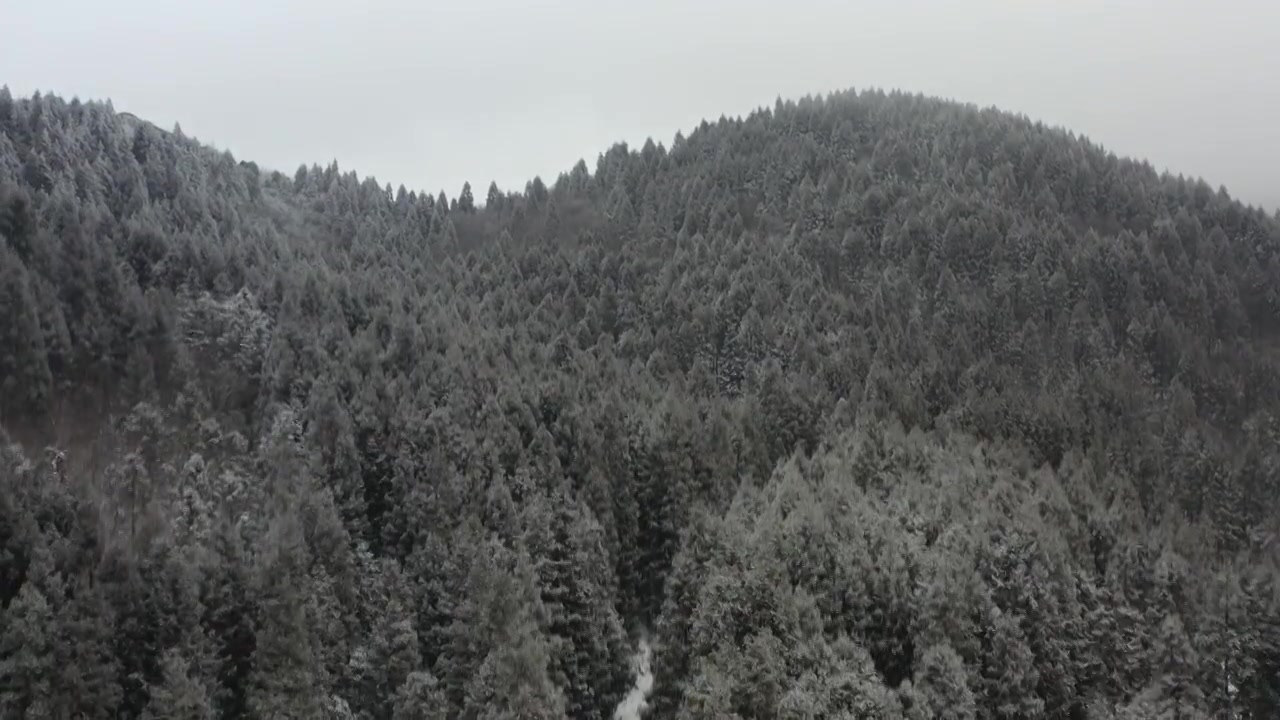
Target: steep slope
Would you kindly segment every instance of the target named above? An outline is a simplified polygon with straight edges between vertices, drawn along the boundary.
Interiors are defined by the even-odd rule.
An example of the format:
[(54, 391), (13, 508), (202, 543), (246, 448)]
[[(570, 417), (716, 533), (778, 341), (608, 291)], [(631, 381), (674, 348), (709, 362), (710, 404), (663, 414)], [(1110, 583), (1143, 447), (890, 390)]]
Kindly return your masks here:
[(8, 434), (0, 493), (1, 712), (123, 717), (172, 714), (175, 703), (210, 704), (220, 715), (475, 716), (502, 709), (532, 717), (607, 717), (630, 685), (627, 624), (654, 627), (657, 716), (854, 716), (1063, 717), (1224, 712), (1270, 717), (1280, 708), (1280, 628), (1275, 551), (1280, 483), (1280, 225), (1199, 182), (1169, 177), (1027, 119), (903, 94), (841, 93), (703, 125), (666, 148), (617, 146), (546, 185), (537, 178), (518, 194), (491, 187), (481, 208), (467, 186), (456, 199), (397, 191), (333, 166), (273, 174), (95, 103), (0, 96), (0, 317), (0, 423)]

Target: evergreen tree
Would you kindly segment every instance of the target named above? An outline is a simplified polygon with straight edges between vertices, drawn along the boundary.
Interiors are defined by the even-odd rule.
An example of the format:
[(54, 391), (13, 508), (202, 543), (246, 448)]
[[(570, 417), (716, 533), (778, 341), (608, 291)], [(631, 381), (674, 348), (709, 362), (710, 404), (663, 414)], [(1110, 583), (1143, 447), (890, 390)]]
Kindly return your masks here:
[(931, 716), (940, 720), (964, 720), (978, 717), (974, 697), (968, 685), (967, 674), (960, 658), (948, 645), (929, 647), (922, 653), (914, 682), (914, 686)]
[(51, 679), (56, 675), (54, 648), (55, 640), (52, 611), (45, 596), (31, 584), (23, 585), (5, 613), (0, 643), (0, 707), (6, 717), (53, 718)]
[[(528, 539), (530, 552), (536, 557), (541, 598), (549, 616), (548, 631), (556, 647), (552, 664), (554, 672), (564, 691), (569, 717), (580, 718), (599, 717), (619, 700), (627, 682), (625, 659), (628, 653), (623, 629), (614, 609), (611, 577), (599, 527), (576, 501), (560, 491), (548, 498), (538, 497), (530, 504), (531, 518), (526, 521), (533, 536)], [(550, 509), (541, 504), (549, 501)]]
[(23, 264), (13, 252), (0, 245), (0, 311), (7, 320), (0, 332), (0, 380), (0, 395), (5, 399), (0, 406), (0, 422), (14, 422), (43, 415), (52, 389), (52, 382), (45, 345), (35, 302)]
[[(382, 707), (379, 716), (391, 715), (401, 702), (401, 691), (415, 674), (420, 672), (419, 640), (410, 618), (397, 598), (393, 598), (376, 626), (369, 655), (370, 672), (373, 676), (369, 695), (360, 706), (372, 709)], [(405, 690), (403, 700), (407, 707), (416, 708), (428, 707), (440, 693), (436, 687), (436, 680), (428, 675), (415, 680), (418, 684), (430, 679), (430, 687), (415, 687)]]
[(1152, 717), (1179, 719), (1184, 718), (1203, 717), (1205, 712), (1202, 703), (1202, 693), (1193, 676), (1196, 661), (1194, 652), (1178, 614), (1171, 614), (1160, 624), (1153, 649), (1156, 655), (1155, 676), (1152, 683), (1139, 696), (1134, 704), (1139, 712), (1150, 713)]
[(252, 673), (249, 678), (246, 702), (248, 710), (253, 716), (267, 718), (299, 718), (320, 716), (323, 695), (317, 681), (317, 664), (309, 641), (298, 573), (302, 563), (295, 533), (285, 524), (276, 527), (276, 555), (263, 567), (260, 626), (253, 655)]
[(457, 204), (457, 209), (461, 212), (471, 214), (476, 211), (474, 199), (471, 187), (469, 182), (465, 182), (458, 197)]
[(99, 586), (77, 582), (74, 590), (59, 609), (54, 621), (59, 630), (59, 639), (53, 650), (56, 673), (51, 679), (53, 687), (50, 703), (54, 716), (84, 718), (116, 718), (123, 698), (119, 681), (120, 669), (115, 653), (119, 648), (113, 646), (112, 626), (115, 619), (113, 610), (99, 591)]
[(393, 703), (392, 720), (444, 720), (448, 715), (448, 703), (435, 678), (430, 673), (423, 671), (416, 671), (409, 674), (397, 691)]
[(180, 720), (210, 720), (214, 715), (208, 691), (197, 677), (192, 677), (187, 660), (177, 650), (169, 650), (164, 653), (161, 663), (163, 677), (161, 684), (150, 689), (151, 698), (143, 717), (149, 720), (171, 719)]
[(241, 538), (237, 528), (224, 524), (213, 538), (212, 556), (215, 560), (209, 576), (205, 582), (202, 600), (204, 608), (203, 625), (213, 647), (216, 683), (210, 683), (216, 713), (225, 717), (244, 715), (247, 711), (250, 677), (254, 667), (258, 636), (256, 628), (261, 626), (255, 619), (250, 573), (241, 549)]

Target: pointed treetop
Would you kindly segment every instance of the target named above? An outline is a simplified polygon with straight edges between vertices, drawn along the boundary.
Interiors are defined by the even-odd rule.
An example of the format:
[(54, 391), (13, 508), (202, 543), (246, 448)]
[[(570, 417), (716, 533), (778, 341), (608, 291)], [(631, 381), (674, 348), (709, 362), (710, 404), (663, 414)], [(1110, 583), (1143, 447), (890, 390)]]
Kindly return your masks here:
[(458, 198), (457, 205), (458, 209), (465, 213), (472, 213), (476, 210), (471, 186), (469, 182), (465, 182)]

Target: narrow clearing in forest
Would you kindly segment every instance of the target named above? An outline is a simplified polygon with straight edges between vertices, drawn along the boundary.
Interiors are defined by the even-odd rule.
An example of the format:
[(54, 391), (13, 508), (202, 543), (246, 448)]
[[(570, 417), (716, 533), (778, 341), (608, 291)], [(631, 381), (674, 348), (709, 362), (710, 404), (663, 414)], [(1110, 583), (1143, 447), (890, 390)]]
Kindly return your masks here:
[(651, 666), (652, 650), (647, 638), (641, 637), (638, 643), (637, 651), (633, 659), (633, 664), (635, 671), (635, 685), (617, 708), (614, 715), (616, 720), (640, 720), (641, 712), (647, 704), (647, 698), (653, 687), (654, 678)]

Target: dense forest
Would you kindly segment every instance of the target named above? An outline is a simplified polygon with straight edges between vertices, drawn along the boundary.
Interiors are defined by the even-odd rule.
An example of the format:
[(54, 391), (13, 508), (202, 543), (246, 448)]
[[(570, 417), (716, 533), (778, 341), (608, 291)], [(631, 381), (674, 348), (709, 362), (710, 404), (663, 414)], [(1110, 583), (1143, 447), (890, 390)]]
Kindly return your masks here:
[(1105, 719), (1280, 718), (1280, 220), (1194, 180), (1162, 174), (1069, 133), (1015, 115), (900, 93), (844, 91), (705, 123), (669, 144), (617, 145), (549, 182), (451, 197), (395, 190), (332, 164), (274, 173), (100, 103), (0, 92), (0, 718), (610, 718), (631, 684), (635, 640), (649, 638), (656, 677), (646, 718)]

